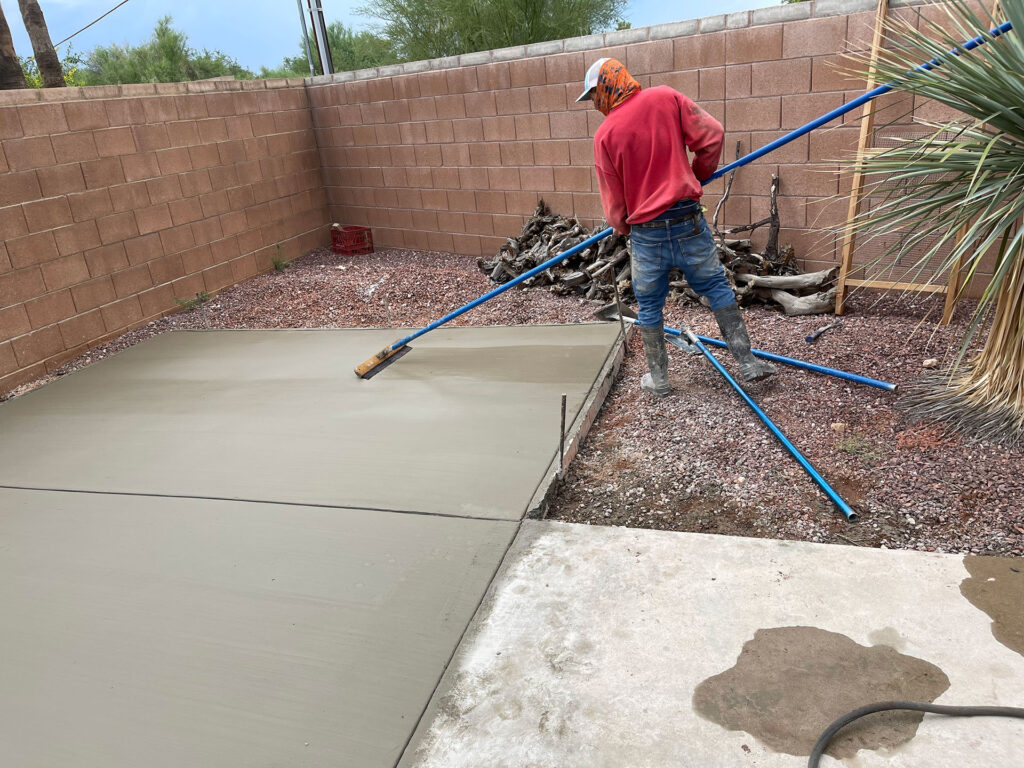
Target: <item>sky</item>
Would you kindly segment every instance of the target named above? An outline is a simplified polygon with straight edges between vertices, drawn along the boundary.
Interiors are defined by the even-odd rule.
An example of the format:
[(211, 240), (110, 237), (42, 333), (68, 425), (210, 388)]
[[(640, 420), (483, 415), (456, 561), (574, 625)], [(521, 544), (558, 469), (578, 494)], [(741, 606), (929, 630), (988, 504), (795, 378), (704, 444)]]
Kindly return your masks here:
[[(172, 26), (186, 33), (193, 48), (219, 49), (255, 72), (262, 66), (279, 67), (284, 57), (299, 55), (301, 35), (297, 0), (130, 0), (126, 4), (70, 42), (76, 51), (85, 52), (98, 45), (138, 44), (150, 36), (157, 20), (167, 14), (173, 18)], [(719, 0), (714, 6), (693, 0), (631, 0), (624, 17), (636, 27), (702, 17), (708, 15), (775, 5), (780, 0)], [(40, 0), (52, 40), (56, 43), (92, 21), (117, 4), (118, 0)], [(356, 29), (372, 27), (373, 21), (354, 12), (367, 0), (321, 0), (327, 21), (339, 20)], [(0, 5), (11, 29), (16, 51), (22, 56), (31, 56), (31, 45), (22, 23), (17, 0), (0, 0)], [(67, 44), (60, 49), (61, 56), (66, 50)]]

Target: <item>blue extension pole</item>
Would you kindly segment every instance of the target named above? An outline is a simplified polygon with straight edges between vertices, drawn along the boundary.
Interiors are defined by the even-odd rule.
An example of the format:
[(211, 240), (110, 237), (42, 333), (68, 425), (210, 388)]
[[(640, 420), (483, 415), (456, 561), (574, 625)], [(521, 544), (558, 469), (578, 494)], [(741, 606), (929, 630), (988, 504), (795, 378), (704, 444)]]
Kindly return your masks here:
[(793, 457), (797, 460), (807, 473), (850, 522), (858, 520), (858, 514), (838, 494), (818, 472), (813, 466), (768, 417), (764, 412), (739, 385), (692, 331), (686, 328), (685, 335), (704, 355), (768, 428)]
[[(892, 392), (896, 392), (899, 387), (895, 384), (804, 361), (768, 352), (758, 349), (751, 349), (752, 354), (761, 358), (803, 369)], [(724, 349), (728, 348), (726, 342), (710, 337), (695, 334), (702, 342)], [(681, 330), (664, 325), (664, 333), (674, 336), (685, 336)]]
[(375, 354), (355, 368), (356, 375), (362, 378), (368, 378), (381, 363), (398, 354), (404, 354), (401, 350), (414, 340), (532, 277), (558, 264), (585, 249), (595, 244), (612, 233), (613, 229), (609, 227), (517, 277), (409, 335), (392, 343)]
[[(751, 349), (751, 353), (758, 357), (802, 369), (812, 371), (857, 383), (882, 389), (891, 392), (896, 392), (899, 387), (895, 384), (847, 372), (842, 370), (819, 365), (757, 349)], [(728, 350), (727, 342), (710, 337), (695, 334), (703, 343)], [(667, 325), (663, 327), (665, 335), (679, 337), (687, 336), (682, 330)], [(625, 318), (628, 323), (636, 324), (636, 320)]]
[[(532, 269), (410, 335), (389, 345), (356, 369), (357, 374), (363, 376), (367, 368), (372, 370), (373, 361), (382, 362), (415, 339), (433, 330), (509, 289), (554, 266), (605, 238), (613, 233), (613, 228), (607, 227), (581, 243), (561, 253)], [(771, 152), (830, 121), (893, 89), (891, 82), (874, 89), (735, 161), (719, 169), (707, 179), (700, 183), (704, 185)], [(964, 50), (972, 50), (988, 41), (984, 34), (963, 43)], [(1011, 22), (1006, 22), (988, 32), (994, 38), (1012, 29)], [(912, 71), (926, 71), (941, 65), (940, 59), (934, 59), (919, 66)], [(948, 52), (953, 55), (959, 55), (955, 49)]]
[(613, 229), (609, 227), (521, 275), (441, 318), (408, 336), (393, 343), (388, 349), (394, 350), (429, 332), (509, 289), (554, 266), (598, 242), (612, 233)]
[[(701, 184), (706, 184), (723, 176), (735, 169), (747, 164), (804, 135), (826, 123), (853, 110), (871, 100), (893, 90), (895, 83), (889, 82), (873, 89), (799, 128), (737, 160), (720, 168)], [(981, 35), (964, 42), (962, 46), (964, 50), (969, 51), (982, 45), (989, 39), (986, 35)], [(936, 58), (920, 65), (906, 74), (920, 71), (928, 71), (941, 66), (941, 60)], [(989, 31), (988, 35), (995, 37), (1012, 30), (1012, 24), (1008, 21)], [(951, 55), (959, 55), (957, 48), (946, 52)]]

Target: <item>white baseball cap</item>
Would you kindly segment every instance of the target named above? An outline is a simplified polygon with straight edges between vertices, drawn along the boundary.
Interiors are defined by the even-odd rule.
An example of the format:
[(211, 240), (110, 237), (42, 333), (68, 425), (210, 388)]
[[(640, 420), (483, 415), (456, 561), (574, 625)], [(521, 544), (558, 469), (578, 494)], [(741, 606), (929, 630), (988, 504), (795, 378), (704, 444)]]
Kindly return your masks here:
[(601, 68), (604, 63), (610, 60), (608, 57), (596, 60), (589, 68), (585, 77), (583, 93), (576, 99), (576, 102), (591, 99), (594, 90), (596, 89)]

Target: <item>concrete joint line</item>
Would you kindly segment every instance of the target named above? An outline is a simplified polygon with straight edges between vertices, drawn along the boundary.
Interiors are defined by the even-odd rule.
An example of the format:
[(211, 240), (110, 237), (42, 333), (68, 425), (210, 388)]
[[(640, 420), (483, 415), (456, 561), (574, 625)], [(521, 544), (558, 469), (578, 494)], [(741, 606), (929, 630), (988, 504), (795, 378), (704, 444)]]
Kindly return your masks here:
[(143, 492), (75, 489), (8, 485), (0, 485), (0, 489), (33, 492), (83, 494), (87, 495), (144, 498), (183, 499), (202, 501), (236, 502), (246, 504), (258, 504), (291, 507), (304, 507), (322, 509), (338, 509), (409, 515), (489, 522), (515, 523), (515, 519), (459, 515), (450, 513), (363, 506), (357, 506), (311, 502), (293, 502), (276, 500), (213, 496)]

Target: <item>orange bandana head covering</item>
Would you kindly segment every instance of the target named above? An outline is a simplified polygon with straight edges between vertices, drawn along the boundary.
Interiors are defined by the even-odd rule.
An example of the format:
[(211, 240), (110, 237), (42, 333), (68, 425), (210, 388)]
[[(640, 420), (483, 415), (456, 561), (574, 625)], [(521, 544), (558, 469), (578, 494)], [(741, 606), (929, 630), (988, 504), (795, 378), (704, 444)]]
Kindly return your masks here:
[(617, 59), (610, 59), (601, 66), (595, 91), (592, 97), (595, 107), (607, 116), (611, 110), (618, 106), (635, 93), (641, 91), (641, 86), (629, 73), (624, 66)]

